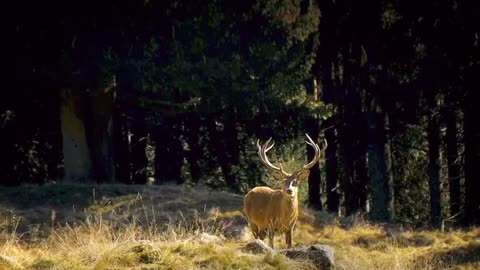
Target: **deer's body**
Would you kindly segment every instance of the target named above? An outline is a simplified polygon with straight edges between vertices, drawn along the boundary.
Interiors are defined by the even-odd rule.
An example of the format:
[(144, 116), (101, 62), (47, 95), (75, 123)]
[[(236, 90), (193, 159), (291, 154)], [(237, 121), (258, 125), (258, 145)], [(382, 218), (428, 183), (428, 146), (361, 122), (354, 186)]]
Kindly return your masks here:
[(291, 234), (298, 217), (298, 197), (285, 196), (283, 190), (276, 190), (263, 186), (261, 187), (256, 187), (247, 193), (244, 200), (244, 213), (249, 221), (249, 225), (254, 235), (259, 236), (256, 238), (264, 238), (266, 233), (270, 228), (281, 233)]
[(273, 177), (278, 180), (283, 182), (283, 188), (277, 190), (263, 186), (254, 188), (245, 195), (243, 211), (248, 221), (249, 226), (255, 238), (263, 240), (268, 234), (270, 245), (273, 249), (273, 240), (275, 232), (285, 233), (285, 240), (288, 247), (292, 246), (292, 234), (299, 215), (297, 186), (299, 182), (307, 178), (309, 174), (309, 170), (320, 158), (320, 148), (313, 141), (307, 134), (308, 144), (315, 148), (315, 158), (309, 163), (304, 165), (302, 169), (292, 174), (284, 171), (282, 166), (278, 167), (270, 163), (265, 153), (272, 148), (274, 144), (270, 144), (271, 138), (262, 146), (257, 142), (258, 151), (261, 161), (269, 168), (273, 170)]

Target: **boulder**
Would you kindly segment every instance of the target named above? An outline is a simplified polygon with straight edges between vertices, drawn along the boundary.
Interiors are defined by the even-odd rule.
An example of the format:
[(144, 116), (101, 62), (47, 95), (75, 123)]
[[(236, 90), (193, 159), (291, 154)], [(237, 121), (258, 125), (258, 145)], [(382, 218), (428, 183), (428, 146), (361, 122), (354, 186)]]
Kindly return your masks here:
[(318, 245), (313, 245), (309, 247), (297, 247), (286, 249), (281, 250), (280, 253), (291, 259), (307, 259), (312, 260), (314, 264), (318, 266), (319, 269), (333, 269), (335, 264), (334, 257), (334, 249), (328, 245), (324, 245), (316, 244)]
[(259, 239), (256, 239), (256, 240), (247, 244), (240, 249), (245, 252), (250, 252), (255, 254), (262, 253), (267, 253), (274, 252), (274, 250), (263, 241)]

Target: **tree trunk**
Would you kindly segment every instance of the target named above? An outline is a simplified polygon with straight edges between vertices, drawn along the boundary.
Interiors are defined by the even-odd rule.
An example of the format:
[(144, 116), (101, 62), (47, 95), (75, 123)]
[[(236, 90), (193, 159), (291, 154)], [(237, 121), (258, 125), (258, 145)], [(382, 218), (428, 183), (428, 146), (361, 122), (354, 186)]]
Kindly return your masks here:
[(459, 213), (461, 204), (460, 171), (459, 157), (458, 153), (457, 128), (457, 113), (455, 109), (453, 104), (450, 108), (448, 108), (445, 116), (446, 126), (446, 142), (447, 154), (448, 172), (449, 186), (450, 208), (450, 215), (453, 216)]
[(224, 139), (221, 135), (217, 128), (216, 119), (211, 115), (207, 117), (207, 125), (209, 136), (210, 148), (215, 155), (219, 164), (225, 179), (225, 182), (228, 188), (229, 188), (233, 191), (238, 191), (238, 187), (235, 176), (232, 170), (232, 165), (226, 151), (224, 144)]
[(239, 142), (237, 125), (238, 123), (237, 118), (237, 114), (234, 108), (230, 108), (226, 114), (226, 118), (224, 122), (224, 130), (223, 135), (226, 153), (228, 158), (231, 165), (238, 165), (240, 158), (240, 147)]
[(200, 163), (203, 157), (202, 153), (202, 149), (200, 139), (200, 129), (201, 125), (200, 121), (201, 121), (200, 117), (194, 113), (193, 113), (187, 117), (186, 122), (186, 128), (187, 132), (186, 136), (187, 142), (189, 146), (189, 150), (187, 154), (187, 159), (190, 166), (190, 172), (191, 178), (193, 183), (198, 183), (202, 176), (202, 171)]
[(384, 113), (379, 105), (372, 103), (372, 111), (368, 115), (368, 163), (370, 179), (370, 189), (372, 205), (371, 206), (371, 217), (373, 221), (386, 222), (393, 220), (394, 216), (393, 194), (393, 184), (392, 163), (389, 142), (385, 133), (385, 125), (388, 124), (388, 115)]
[(469, 89), (465, 100), (464, 115), (465, 165), (465, 225), (476, 225), (480, 224), (480, 196), (477, 194), (480, 189), (480, 171), (478, 167), (480, 163), (480, 126), (478, 123), (478, 116), (480, 113), (480, 107), (477, 103), (473, 92), (478, 89)]
[(433, 227), (440, 228), (442, 221), (442, 205), (441, 194), (442, 190), (441, 175), (441, 154), (440, 147), (441, 141), (440, 120), (440, 116), (437, 109), (437, 103), (436, 96), (432, 95), (428, 100), (431, 111), (428, 123), (428, 129), (429, 159), (428, 167), (429, 175), (429, 180), (431, 215), (431, 223)]
[(369, 180), (366, 153), (365, 148), (366, 150), (366, 143), (361, 140), (357, 146), (357, 153), (354, 164), (355, 178), (358, 183), (356, 192), (357, 192), (359, 208), (364, 212), (367, 213), (369, 212), (368, 201), (368, 184)]
[[(310, 173), (308, 179), (308, 198), (309, 206), (313, 208), (318, 210), (322, 210), (321, 193), (321, 174), (320, 167), (319, 163), (314, 165), (315, 166), (310, 169)], [(311, 137), (314, 142), (319, 143), (320, 124), (320, 120), (317, 114), (315, 113), (312, 115), (307, 115), (305, 121), (305, 128), (307, 133)], [(307, 92), (307, 96), (313, 100), (318, 102), (318, 90), (316, 80), (313, 81), (311, 85), (306, 85)], [(310, 146), (306, 144), (307, 158), (308, 162), (314, 158), (315, 150)]]
[(13, 109), (9, 105), (10, 100), (5, 96), (0, 96), (0, 102), (3, 104), (0, 104), (0, 150), (0, 185), (11, 186), (20, 184), (14, 176), (14, 169), (15, 162), (12, 157), (15, 150), (15, 136), (16, 132), (14, 126), (15, 120), (15, 113)]
[(145, 123), (145, 119), (143, 115), (136, 115), (135, 118), (131, 124), (131, 136), (130, 138), (131, 156), (132, 182), (135, 184), (145, 184), (147, 181), (147, 172), (148, 160), (146, 154), (146, 141), (147, 135)]
[(365, 168), (365, 147), (361, 145), (362, 130), (364, 129), (361, 113), (360, 104), (360, 97), (356, 90), (346, 89), (344, 106), (343, 119), (344, 123), (341, 129), (340, 138), (342, 152), (343, 162), (344, 188), (345, 200), (345, 211), (347, 216), (357, 213), (365, 209), (366, 199), (366, 183), (369, 180), (365, 178), (367, 174)]
[(113, 117), (113, 135), (115, 166), (115, 174), (118, 181), (122, 183), (129, 184), (131, 183), (130, 156), (129, 145), (128, 132), (128, 128), (126, 124), (126, 120), (124, 115), (122, 115), (122, 109), (119, 104), (116, 104)]
[[(309, 206), (317, 210), (322, 210), (321, 195), (321, 177), (320, 166), (317, 162), (310, 170), (308, 181), (308, 198)], [(316, 117), (312, 117), (308, 116), (306, 120), (306, 130), (307, 132), (314, 142), (318, 143), (319, 133), (319, 121)], [(306, 145), (307, 154), (307, 158), (308, 162), (314, 158), (315, 151), (310, 145)]]
[(166, 144), (169, 134), (166, 127), (166, 124), (161, 124), (163, 125), (154, 127), (152, 137), (154, 143), (155, 155), (154, 161), (155, 175), (155, 184), (164, 184), (168, 182), (172, 181), (172, 179), (168, 179), (164, 171), (166, 167), (166, 163), (169, 158), (167, 153), (168, 153)]
[(353, 159), (353, 146), (352, 148), (353, 140), (352, 135), (353, 131), (345, 124), (342, 129), (341, 138), (342, 159), (343, 171), (344, 198), (345, 202), (345, 215), (349, 216), (356, 213), (360, 211), (359, 199), (357, 195), (357, 185), (354, 172)]
[(96, 179), (97, 183), (111, 183), (115, 182), (115, 167), (113, 145), (113, 111), (114, 107), (112, 94), (102, 90), (90, 97), (90, 102), (91, 106), (86, 118), (87, 136), (91, 151), (90, 151), (92, 166), (93, 177)]
[(339, 214), (339, 210), (340, 200), (338, 189), (338, 168), (337, 149), (336, 130), (334, 126), (334, 118), (332, 117), (326, 121), (327, 128), (325, 131), (325, 135), (328, 145), (326, 149), (325, 158), (326, 176), (327, 210), (333, 213)]
[(358, 212), (360, 209), (356, 192), (356, 184), (354, 175), (353, 158), (354, 131), (351, 126), (353, 121), (352, 102), (351, 94), (350, 94), (348, 89), (343, 89), (344, 92), (343, 109), (341, 116), (342, 125), (339, 131), (339, 138), (342, 160), (342, 166), (343, 178), (342, 182), (343, 186), (344, 197), (345, 215), (349, 216)]
[(364, 141), (365, 123), (363, 113), (363, 93), (362, 89), (366, 86), (363, 82), (361, 62), (361, 45), (354, 40), (350, 44), (350, 49), (345, 49), (345, 53), (350, 59), (343, 62), (343, 75), (342, 87), (344, 91), (343, 114), (343, 118), (344, 124), (342, 137), (344, 164), (344, 171), (346, 183), (345, 190), (345, 201), (346, 215), (351, 215), (366, 209), (366, 202), (367, 188), (366, 183), (368, 182), (365, 163), (365, 153), (366, 149)]
[(157, 184), (172, 182), (179, 184), (183, 183), (183, 179), (181, 176), (181, 171), (183, 163), (183, 149), (181, 144), (179, 126), (176, 122), (178, 119), (170, 119), (164, 119), (164, 120), (161, 126), (156, 127), (154, 130), (155, 154), (155, 179)]
[[(367, 132), (366, 127), (367, 125), (364, 117), (365, 113), (361, 112), (360, 107), (357, 112), (357, 119), (352, 124), (356, 135), (356, 139), (355, 143), (353, 147), (353, 160), (354, 176), (356, 184), (355, 192), (358, 199), (358, 203), (359, 207), (362, 211), (366, 213), (369, 211), (368, 206), (368, 187), (369, 179), (367, 161)], [(362, 101), (358, 100), (357, 102), (359, 103)]]
[(177, 119), (172, 119), (171, 125), (172, 129), (171, 136), (169, 139), (168, 150), (168, 156), (171, 158), (168, 164), (167, 176), (178, 184), (183, 184), (185, 179), (182, 176), (182, 171), (184, 156), (184, 152), (181, 139), (181, 128), (182, 122), (180, 118), (175, 118)]
[[(44, 158), (46, 173), (46, 181), (60, 181), (64, 178), (63, 167), (63, 159), (62, 150), (63, 152), (62, 144), (61, 121), (60, 119), (61, 115), (60, 111), (61, 107), (60, 102), (60, 96), (58, 90), (48, 91), (45, 95), (45, 99), (42, 101), (46, 104), (45, 111), (45, 120), (42, 120), (41, 127), (41, 134), (39, 140), (43, 141), (45, 146), (44, 151)], [(53, 85), (51, 90), (55, 89)]]
[(240, 191), (240, 187), (237, 179), (236, 172), (233, 170), (234, 166), (238, 166), (240, 161), (240, 148), (238, 136), (237, 123), (237, 114), (234, 108), (230, 107), (226, 114), (226, 118), (224, 122), (223, 138), (224, 150), (230, 170), (229, 176), (227, 180), (227, 184), (230, 189), (235, 192)]
[(84, 121), (86, 106), (86, 102), (84, 98), (80, 96), (74, 96), (70, 90), (65, 90), (61, 90), (61, 125), (63, 141), (64, 173), (64, 180), (67, 182), (84, 182), (82, 183), (92, 182), (92, 166), (89, 145), (87, 141), (87, 136)]
[[(318, 91), (314, 97), (321, 97), (325, 103), (329, 103), (338, 104), (338, 100), (340, 89), (337, 89), (339, 83), (335, 84), (333, 63), (336, 52), (334, 37), (335, 32), (331, 26), (335, 23), (336, 19), (334, 16), (333, 7), (330, 2), (322, 2), (322, 10), (330, 10), (321, 18), (323, 22), (319, 24), (320, 40), (316, 51), (317, 57), (315, 65), (312, 68), (315, 73), (320, 78)], [(340, 205), (340, 197), (338, 184), (339, 174), (338, 169), (337, 142), (337, 129), (336, 124), (337, 116), (333, 116), (325, 121), (325, 139), (327, 140), (328, 146), (325, 151), (325, 163), (326, 173), (325, 177), (326, 185), (326, 205), (328, 211), (339, 215)]]

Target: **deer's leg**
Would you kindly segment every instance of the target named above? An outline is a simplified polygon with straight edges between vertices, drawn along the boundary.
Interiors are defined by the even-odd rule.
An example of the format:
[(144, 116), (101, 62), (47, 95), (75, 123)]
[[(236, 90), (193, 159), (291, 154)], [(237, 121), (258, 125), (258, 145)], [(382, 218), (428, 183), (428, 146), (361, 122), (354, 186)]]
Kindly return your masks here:
[(290, 229), (289, 230), (285, 232), (285, 239), (287, 247), (288, 248), (290, 248), (292, 245), (292, 231), (293, 229), (292, 228)]
[(249, 223), (249, 226), (255, 239), (258, 239), (259, 237), (259, 230), (258, 226), (252, 223)]
[(263, 241), (265, 238), (267, 234), (267, 230), (263, 229), (259, 229), (258, 232), (258, 236), (259, 236), (258, 238)]

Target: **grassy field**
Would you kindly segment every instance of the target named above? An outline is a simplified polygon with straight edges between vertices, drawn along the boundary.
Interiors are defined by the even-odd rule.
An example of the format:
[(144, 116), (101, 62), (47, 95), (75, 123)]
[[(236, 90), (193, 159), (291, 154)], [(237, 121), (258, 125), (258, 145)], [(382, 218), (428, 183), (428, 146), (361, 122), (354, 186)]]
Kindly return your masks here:
[[(195, 187), (189, 188), (174, 186), (138, 186), (110, 185), (94, 186), (64, 185), (46, 185), (41, 187), (27, 186), (0, 189), (0, 269), (315, 269), (309, 261), (295, 261), (276, 254), (253, 254), (242, 252), (240, 248), (253, 239), (239, 210), (242, 205), (242, 196)], [(304, 209), (294, 236), (294, 245), (326, 244), (335, 248), (336, 269), (480, 269), (480, 229), (443, 232), (401, 230), (394, 226), (376, 226), (356, 220), (339, 219), (327, 214)], [(283, 248), (284, 244), (280, 237), (276, 237), (276, 247)]]

